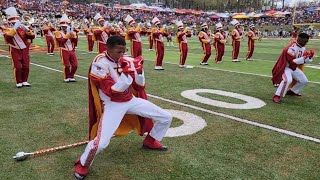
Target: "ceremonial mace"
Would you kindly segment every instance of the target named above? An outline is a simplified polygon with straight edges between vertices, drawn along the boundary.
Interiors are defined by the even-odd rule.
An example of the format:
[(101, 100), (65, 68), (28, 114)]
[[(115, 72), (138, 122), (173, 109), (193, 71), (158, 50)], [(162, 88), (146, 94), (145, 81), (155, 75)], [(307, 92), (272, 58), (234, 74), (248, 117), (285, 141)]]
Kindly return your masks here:
[(67, 149), (73, 147), (79, 146), (85, 144), (86, 144), (90, 141), (86, 140), (88, 141), (84, 141), (71, 144), (67, 145), (60, 146), (51, 148), (45, 149), (40, 150), (28, 153), (24, 152), (18, 152), (13, 158), (18, 161), (22, 161), (26, 159), (30, 156), (34, 156), (43, 154), (56, 151), (59, 150)]

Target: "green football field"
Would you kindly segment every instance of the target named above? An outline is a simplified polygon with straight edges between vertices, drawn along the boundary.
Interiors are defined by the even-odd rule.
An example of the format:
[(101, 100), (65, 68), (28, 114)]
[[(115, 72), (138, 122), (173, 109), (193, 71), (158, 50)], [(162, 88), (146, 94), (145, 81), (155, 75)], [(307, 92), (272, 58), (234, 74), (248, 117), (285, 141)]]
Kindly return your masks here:
[[(114, 137), (107, 149), (96, 157), (87, 179), (137, 179), (164, 179), (191, 179), (316, 179), (320, 179), (320, 103), (320, 58), (314, 58), (314, 61), (305, 68), (305, 72), (310, 82), (301, 92), (301, 97), (286, 96), (279, 104), (273, 103), (272, 98), (275, 91), (270, 78), (271, 70), (283, 48), (289, 43), (288, 39), (281, 40), (267, 39), (257, 42), (253, 61), (244, 61), (248, 42), (242, 41), (240, 57), (241, 63), (231, 63), (231, 46), (227, 45), (222, 64), (214, 64), (215, 51), (213, 49), (208, 66), (199, 66), (203, 54), (198, 38), (189, 39), (189, 50), (187, 64), (196, 66), (192, 69), (182, 69), (178, 67), (179, 51), (177, 47), (165, 47), (164, 71), (154, 71), (155, 51), (149, 51), (146, 39), (144, 38), (143, 52), (147, 89), (150, 101), (171, 112), (175, 118), (163, 142), (171, 148), (169, 152), (155, 152), (141, 149), (143, 137), (139, 136), (134, 133), (121, 137)], [(79, 66), (75, 83), (63, 83), (62, 66), (58, 52), (52, 57), (43, 52), (31, 52), (31, 67), (29, 81), (31, 88), (15, 88), (10, 58), (0, 57), (0, 150), (1, 164), (0, 179), (20, 180), (49, 179), (65, 180), (74, 178), (72, 171), (74, 160), (82, 154), (85, 145), (32, 157), (20, 162), (14, 161), (12, 157), (19, 151), (29, 152), (83, 141), (87, 139), (88, 125), (87, 78), (88, 68), (96, 54), (86, 54), (86, 39), (81, 37), (77, 51)], [(315, 48), (316, 55), (320, 55), (320, 41), (310, 40), (306, 49)], [(45, 47), (45, 39), (38, 38), (33, 43), (41, 47)], [(8, 50), (0, 40), (0, 50)], [(2, 55), (7, 53), (0, 51)]]

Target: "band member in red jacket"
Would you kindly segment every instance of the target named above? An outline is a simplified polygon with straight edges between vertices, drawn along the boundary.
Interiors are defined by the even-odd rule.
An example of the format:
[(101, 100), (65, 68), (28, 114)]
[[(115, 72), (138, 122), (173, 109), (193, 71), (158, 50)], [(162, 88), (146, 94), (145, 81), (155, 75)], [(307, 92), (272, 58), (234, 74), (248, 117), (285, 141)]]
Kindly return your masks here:
[(74, 76), (76, 72), (78, 65), (78, 61), (73, 47), (72, 46), (72, 42), (75, 41), (73, 28), (69, 26), (70, 22), (66, 14), (63, 14), (60, 20), (59, 24), (61, 28), (61, 30), (55, 32), (55, 39), (57, 43), (60, 48), (60, 54), (63, 66), (64, 66), (64, 82), (68, 83), (69, 82), (76, 82)]
[(98, 55), (93, 61), (90, 68), (88, 80), (89, 88), (89, 142), (80, 158), (75, 161), (74, 168), (74, 175), (76, 179), (83, 179), (88, 175), (90, 166), (91, 166), (96, 155), (102, 152), (107, 148), (113, 135), (126, 135), (132, 130), (136, 130), (142, 137), (146, 132), (148, 134), (142, 143), (142, 147), (150, 150), (159, 151), (165, 151), (169, 148), (160, 143), (169, 128), (172, 120), (172, 115), (163, 109), (152, 103), (146, 100), (145, 83), (145, 79), (143, 67), (142, 57), (137, 58), (123, 57), (126, 50), (126, 43), (124, 39), (116, 35), (110, 37), (107, 42), (107, 51)]
[(10, 7), (5, 10), (8, 17), (9, 22), (14, 24), (12, 28), (9, 28), (5, 31), (4, 36), (6, 42), (9, 46), (10, 53), (11, 55), (14, 72), (15, 79), (17, 88), (25, 87), (29, 87), (32, 85), (27, 82), (28, 81), (30, 61), (29, 52), (29, 48), (32, 41), (35, 37), (31, 29), (25, 25), (22, 24), (19, 20), (20, 18), (15, 8), (14, 7)]
[(232, 44), (233, 48), (232, 55), (232, 62), (240, 62), (240, 60), (238, 58), (240, 50), (240, 43), (242, 35), (242, 33), (240, 29), (240, 24), (237, 20), (233, 19), (231, 22), (231, 23), (234, 27), (234, 28), (231, 33), (232, 37)]
[(217, 23), (216, 26), (216, 32), (214, 36), (214, 46), (216, 51), (215, 62), (219, 64), (220, 63), (222, 63), (222, 58), (224, 54), (225, 48), (226, 38), (225, 34), (223, 30), (223, 27), (221, 23)]
[(294, 26), (293, 27), (293, 31), (291, 33), (291, 37), (292, 35), (291, 39), (291, 43), (295, 42), (297, 38), (297, 36), (298, 36), (300, 32), (298, 27)]
[(47, 47), (47, 54), (51, 56), (53, 55), (54, 47), (55, 43), (54, 45), (54, 31), (56, 31), (56, 30), (52, 25), (51, 23), (45, 22), (43, 29), (42, 28), (43, 33), (45, 36)]
[(248, 42), (248, 51), (246, 55), (246, 60), (251, 61), (252, 61), (251, 57), (252, 57), (254, 50), (255, 44), (255, 40), (257, 40), (258, 39), (256, 33), (257, 35), (254, 24), (251, 24), (249, 27), (249, 31), (247, 32)]
[(107, 49), (107, 45), (106, 44), (107, 40), (110, 36), (110, 28), (111, 26), (109, 22), (104, 20), (104, 18), (99, 14), (101, 13), (97, 13), (94, 18), (99, 25), (100, 27), (97, 29), (95, 29), (93, 30), (94, 38), (92, 39), (97, 40), (98, 44), (97, 42), (98, 53), (102, 53), (103, 52)]
[(209, 31), (207, 23), (206, 22), (202, 24), (201, 27), (202, 28), (198, 35), (199, 40), (201, 43), (204, 54), (200, 63), (200, 65), (208, 65), (208, 63), (207, 62), (211, 55), (211, 44), (212, 40), (211, 36), (211, 32)]
[(151, 22), (151, 23), (155, 25), (155, 26), (152, 30), (152, 38), (154, 41), (156, 52), (156, 63), (154, 69), (157, 70), (164, 70), (164, 68), (162, 66), (162, 64), (164, 56), (164, 41), (163, 43), (164, 38), (162, 37), (166, 36), (164, 28), (159, 28), (160, 26), (160, 20), (156, 17), (154, 17)]
[(186, 63), (185, 65), (188, 52), (188, 46), (187, 37), (191, 37), (191, 30), (187, 28), (185, 29), (183, 25), (182, 21), (178, 21), (176, 24), (178, 29), (177, 36), (177, 42), (179, 43), (180, 57), (179, 67), (182, 68), (194, 68), (191, 66), (187, 66)]
[[(278, 86), (275, 94), (273, 97), (273, 101), (276, 103), (280, 102), (280, 98), (286, 95), (301, 96), (300, 92), (303, 87), (309, 82), (306, 76), (303, 72), (298, 66), (306, 63), (311, 62), (314, 55), (314, 50), (310, 50), (309, 52), (305, 50), (305, 46), (309, 40), (309, 35), (305, 33), (302, 33), (298, 35), (297, 41), (292, 43), (283, 50), (275, 65), (272, 70), (272, 79), (274, 86)], [(290, 90), (288, 90), (290, 85), (293, 80), (297, 81)]]
[(126, 39), (129, 40), (130, 40), (131, 44), (130, 46), (131, 52), (131, 56), (134, 58), (142, 55), (142, 47), (141, 36), (140, 34), (141, 30), (139, 26), (137, 26), (137, 24), (134, 20), (130, 15), (127, 15), (125, 19), (124, 19), (129, 26), (130, 26), (127, 31)]
[(93, 37), (92, 28), (88, 22), (87, 25), (84, 29), (84, 34), (86, 35), (88, 46), (88, 53), (93, 53), (93, 49), (94, 45)]

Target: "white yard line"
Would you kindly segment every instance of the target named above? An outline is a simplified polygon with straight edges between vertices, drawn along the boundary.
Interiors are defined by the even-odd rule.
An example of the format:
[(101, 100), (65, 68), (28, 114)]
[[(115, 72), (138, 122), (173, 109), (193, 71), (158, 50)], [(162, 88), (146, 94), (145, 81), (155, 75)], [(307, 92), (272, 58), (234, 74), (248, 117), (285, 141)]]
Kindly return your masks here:
[[(149, 94), (147, 96), (157, 99), (161, 100), (178, 105), (190, 108), (196, 110), (208, 113), (222, 117), (230, 119), (234, 121), (240, 122), (258, 127), (274, 131), (291, 136), (299, 138), (318, 143), (320, 143), (320, 139), (315, 138), (310, 136), (308, 136), (291, 131), (267, 125), (244, 119), (229, 115), (226, 114), (213, 111), (199, 107), (191, 105), (176, 101), (160, 97), (155, 95)], [(59, 70), (45, 66), (34, 63), (30, 63), (33, 65), (50, 70), (63, 73), (61, 70)], [(84, 79), (88, 79), (87, 77), (79, 75), (74, 75), (77, 77)]]

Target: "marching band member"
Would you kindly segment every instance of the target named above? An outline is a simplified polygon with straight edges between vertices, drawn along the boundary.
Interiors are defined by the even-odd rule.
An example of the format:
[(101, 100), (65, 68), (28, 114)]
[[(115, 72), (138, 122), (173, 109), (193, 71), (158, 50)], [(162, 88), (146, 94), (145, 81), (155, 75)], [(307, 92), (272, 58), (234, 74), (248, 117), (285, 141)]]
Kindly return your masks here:
[[(312, 62), (312, 58), (314, 57), (314, 50), (310, 50), (309, 52), (305, 50), (305, 46), (309, 40), (309, 35), (305, 33), (302, 33), (298, 35), (296, 42), (292, 43), (283, 50), (282, 53), (278, 59), (272, 70), (272, 79), (274, 86), (278, 86), (274, 96), (273, 97), (273, 101), (279, 104), (281, 96), (284, 97), (286, 96), (284, 95), (301, 96), (300, 92), (304, 86), (309, 82), (306, 76), (303, 72), (298, 66), (307, 63)], [(294, 79), (296, 82), (289, 90), (289, 85), (291, 84)]]
[(291, 33), (292, 36), (290, 42), (292, 43), (296, 41), (297, 37), (298, 36), (300, 32), (298, 27), (294, 26), (293, 27), (293, 31)]
[(162, 64), (164, 56), (164, 47), (163, 36), (166, 36), (165, 32), (163, 28), (162, 29), (158, 28), (160, 27), (160, 20), (156, 17), (154, 17), (151, 22), (155, 27), (152, 30), (152, 39), (154, 40), (156, 52), (156, 59), (155, 70), (164, 70), (164, 67), (163, 69)]
[(232, 56), (232, 62), (240, 62), (240, 60), (238, 58), (240, 50), (240, 43), (242, 35), (242, 33), (240, 29), (240, 25), (238, 21), (235, 19), (234, 19), (230, 22), (234, 27), (234, 28), (231, 33), (232, 37), (232, 43), (233, 47)]
[(16, 83), (16, 88), (20, 88), (24, 86), (29, 87), (32, 85), (27, 82), (29, 74), (30, 59), (29, 52), (29, 48), (32, 42), (35, 37), (31, 29), (21, 24), (20, 19), (16, 10), (14, 7), (8, 7), (5, 11), (8, 17), (9, 22), (14, 24), (12, 28), (9, 28), (5, 31), (4, 36), (6, 42), (9, 46), (14, 72)]
[(125, 19), (124, 19), (129, 26), (131, 26), (132, 27), (128, 28), (126, 38), (128, 41), (129, 39), (131, 43), (130, 47), (131, 51), (131, 56), (134, 58), (142, 55), (142, 45), (141, 38), (140, 34), (141, 30), (139, 26), (137, 26), (137, 24), (134, 20), (130, 15), (127, 15)]
[(193, 68), (192, 66), (188, 66), (185, 64), (187, 56), (188, 50), (188, 46), (187, 37), (191, 37), (191, 32), (189, 28), (184, 29), (182, 21), (178, 21), (176, 24), (178, 29), (177, 36), (177, 41), (179, 44), (180, 54), (180, 58), (179, 67), (182, 68)]
[(220, 22), (216, 24), (216, 32), (214, 36), (214, 46), (216, 51), (215, 62), (219, 64), (220, 63), (222, 63), (222, 58), (224, 54), (225, 49), (225, 45), (226, 41), (225, 40), (226, 38), (225, 33), (224, 33), (222, 24)]
[(94, 18), (98, 24), (99, 24), (100, 28), (96, 29), (93, 30), (94, 38), (92, 38), (98, 41), (98, 53), (100, 53), (104, 52), (107, 48), (106, 44), (107, 40), (110, 36), (110, 26), (109, 22), (104, 20), (104, 18), (99, 14), (101, 13), (97, 13)]
[(146, 100), (145, 83), (145, 79), (143, 67), (143, 61), (142, 57), (135, 58), (123, 57), (126, 50), (126, 43), (124, 39), (116, 35), (110, 37), (107, 42), (108, 47), (106, 51), (98, 55), (93, 61), (90, 67), (89, 78), (89, 140), (90, 140), (81, 156), (76, 161), (74, 165), (74, 175), (77, 180), (85, 179), (96, 156), (107, 148), (113, 135), (126, 135), (133, 129), (142, 136), (146, 133), (148, 134), (141, 144), (143, 148), (155, 151), (165, 151), (169, 148), (160, 143), (169, 128), (172, 121), (172, 116), (169, 112)]
[(74, 39), (72, 42), (73, 49), (77, 49), (78, 47), (78, 39), (79, 41), (78, 33), (80, 32), (80, 28), (78, 27), (74, 27), (73, 37)]
[(74, 36), (74, 32), (73, 28), (69, 26), (70, 22), (66, 14), (63, 14), (60, 20), (59, 24), (61, 28), (61, 30), (55, 32), (55, 38), (56, 42), (60, 48), (60, 54), (63, 66), (64, 66), (64, 82), (67, 83), (72, 82), (76, 82), (76, 80), (74, 77), (75, 74), (78, 66), (78, 61), (74, 50), (72, 46), (72, 42), (75, 40)]
[(54, 52), (53, 54), (55, 44), (54, 43), (54, 34), (53, 34), (56, 30), (53, 26), (52, 28), (52, 24), (47, 22), (44, 22), (44, 25), (42, 30), (44, 35), (45, 35), (46, 42), (47, 48), (47, 54), (51, 56), (54, 54)]
[(252, 61), (251, 57), (252, 57), (254, 50), (254, 45), (255, 47), (254, 43), (256, 39), (257, 40), (258, 39), (256, 35), (256, 32), (254, 24), (252, 24), (249, 26), (249, 30), (246, 35), (247, 35), (248, 39), (248, 51), (246, 56), (246, 60), (251, 61)]
[(206, 22), (202, 24), (201, 27), (202, 28), (198, 35), (199, 41), (201, 42), (202, 46), (202, 47), (204, 54), (202, 58), (202, 63), (201, 61), (200, 65), (208, 65), (208, 63), (207, 62), (211, 55), (211, 34), (209, 30), (208, 31), (208, 26)]
[(122, 21), (119, 21), (118, 24), (118, 29), (117, 34), (124, 39), (125, 39), (126, 34), (127, 30)]
[(152, 34), (152, 29), (151, 24), (149, 21), (146, 25), (147, 29), (148, 40), (149, 46), (149, 51), (153, 51), (154, 39), (153, 41)]
[(94, 45), (93, 36), (92, 27), (91, 27), (89, 22), (87, 19), (86, 26), (83, 30), (84, 30), (84, 34), (86, 35), (88, 46), (88, 53), (93, 53), (93, 49)]

